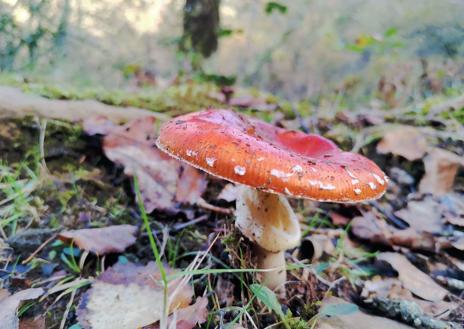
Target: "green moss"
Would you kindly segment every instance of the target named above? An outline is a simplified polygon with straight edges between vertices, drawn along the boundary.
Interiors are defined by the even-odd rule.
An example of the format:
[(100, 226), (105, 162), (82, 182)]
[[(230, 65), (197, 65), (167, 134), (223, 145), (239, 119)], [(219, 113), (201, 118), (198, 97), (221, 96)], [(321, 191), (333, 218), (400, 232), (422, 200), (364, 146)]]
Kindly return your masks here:
[[(285, 315), (284, 322), (288, 324), (290, 328), (295, 329), (310, 329), (311, 327), (308, 321), (301, 319), (303, 318), (298, 317), (294, 317), (292, 313), (289, 310)], [(287, 328), (282, 324), (278, 327), (283, 329)]]

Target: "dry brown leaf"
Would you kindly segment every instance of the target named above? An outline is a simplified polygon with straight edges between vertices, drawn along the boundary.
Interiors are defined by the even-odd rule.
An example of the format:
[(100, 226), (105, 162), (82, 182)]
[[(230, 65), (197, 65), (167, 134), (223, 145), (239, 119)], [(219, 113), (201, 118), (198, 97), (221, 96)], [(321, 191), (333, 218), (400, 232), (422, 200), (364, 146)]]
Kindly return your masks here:
[(97, 116), (93, 116), (89, 118), (88, 118), (82, 122), (83, 130), (89, 135), (97, 135), (95, 134), (105, 135), (109, 133), (117, 127), (117, 125), (110, 120), (105, 116), (101, 115)]
[(411, 228), (401, 230), (395, 230), (389, 239), (392, 245), (406, 247), (415, 250), (422, 250), (429, 251), (437, 253), (446, 248), (450, 247), (449, 241), (445, 238), (437, 237), (430, 233), (426, 232), (418, 232)]
[(82, 250), (87, 250), (98, 255), (102, 255), (110, 253), (119, 253), (124, 251), (128, 247), (135, 243), (136, 239), (135, 235), (138, 227), (130, 225), (117, 225), (115, 226), (110, 226), (102, 228), (84, 229), (61, 232), (58, 237), (62, 240), (67, 241), (71, 241)]
[(373, 243), (382, 244), (388, 246), (398, 246), (405, 247), (416, 250), (422, 250), (434, 252), (437, 252), (443, 248), (449, 247), (450, 244), (447, 240), (433, 236), (431, 233), (425, 232), (418, 232), (412, 228), (400, 230), (388, 224), (384, 221), (376, 218), (373, 214), (368, 213), (363, 216), (355, 217), (351, 222), (351, 232), (360, 239), (367, 240)]
[(454, 180), (459, 166), (464, 166), (464, 158), (459, 156), (454, 153), (438, 148), (432, 148), (423, 160), (425, 168), (425, 174), (419, 184), (419, 191), (423, 193), (429, 193), (439, 196), (451, 192), (453, 189)]
[(460, 237), (453, 241), (451, 241), (451, 244), (454, 248), (464, 251), (464, 237)]
[(402, 282), (395, 278), (381, 278), (380, 276), (376, 276), (369, 280), (364, 281), (364, 284), (361, 296), (366, 299), (376, 297), (381, 297), (391, 299), (405, 299), (409, 300), (413, 298), (413, 297), (410, 291), (404, 288)]
[(39, 297), (44, 293), (43, 289), (39, 288), (30, 288), (16, 293), (10, 296), (4, 290), (0, 295), (0, 322), (1, 328), (16, 329), (19, 327), (19, 320), (17, 316), (17, 311), (22, 302), (28, 300), (35, 299)]
[(364, 286), (361, 295), (364, 299), (370, 299), (376, 297), (386, 298), (392, 300), (405, 300), (412, 301), (419, 305), (424, 313), (433, 317), (445, 314), (456, 308), (456, 304), (450, 302), (440, 301), (427, 301), (414, 297), (410, 291), (404, 288), (402, 282), (395, 278), (381, 278), (380, 276), (376, 276), (370, 280), (364, 281)]
[(443, 223), (441, 213), (441, 204), (431, 197), (426, 197), (422, 200), (417, 200), (409, 201), (406, 208), (396, 211), (395, 215), (409, 224), (410, 227), (419, 232), (441, 233), (443, 229)]
[(46, 325), (45, 318), (44, 316), (38, 316), (34, 318), (27, 318), (21, 319), (19, 325), (19, 329), (46, 329)]
[[(412, 327), (403, 324), (386, 318), (367, 314), (360, 311), (344, 315), (339, 315), (328, 317), (321, 317), (318, 322), (317, 328), (320, 329), (394, 329), (411, 329)], [(342, 299), (334, 297), (325, 298), (322, 305), (345, 304), (349, 303)]]
[(375, 215), (371, 213), (367, 213), (362, 216), (358, 216), (352, 219), (350, 227), (353, 234), (357, 237), (364, 240), (368, 240), (374, 243), (390, 246), (391, 244), (389, 239), (392, 233), (391, 227), (388, 226), (386, 222), (381, 220), (377, 219)]
[[(79, 322), (83, 328), (102, 329), (131, 329), (150, 325), (160, 320), (163, 307), (163, 292), (160, 273), (155, 263), (151, 262), (145, 266), (136, 265), (131, 263), (125, 264), (118, 263), (101, 274), (92, 285), (91, 289), (83, 296), (77, 313)], [(180, 281), (176, 280), (169, 283), (168, 292), (171, 302), (169, 308), (169, 312), (179, 311), (189, 306), (193, 295), (193, 289), (187, 284), (182, 289), (178, 289)], [(199, 321), (202, 310), (197, 309), (193, 321)], [(167, 268), (168, 274), (172, 274), (174, 270)], [(200, 305), (205, 305), (200, 300)], [(176, 290), (176, 296), (172, 295)], [(190, 314), (186, 309), (186, 315)], [(191, 320), (185, 317), (185, 321)]]
[(329, 216), (331, 219), (333, 224), (337, 226), (343, 226), (349, 223), (350, 220), (351, 219), (338, 213), (333, 211), (331, 211), (329, 212)]
[(462, 227), (464, 227), (464, 199), (462, 195), (455, 193), (449, 193), (441, 197), (441, 204), (445, 206), (445, 208), (443, 212), (444, 220), (448, 223)]
[[(207, 309), (208, 301), (207, 297), (201, 297), (203, 298), (198, 298), (194, 304), (186, 307), (174, 312), (168, 319), (168, 328), (185, 329), (190, 329), (194, 328), (198, 324), (200, 324), (206, 321), (208, 313)], [(160, 328), (158, 324), (146, 327), (143, 329), (158, 329)]]
[(434, 281), (425, 273), (421, 271), (412, 264), (409, 261), (406, 257), (400, 254), (391, 252), (383, 252), (376, 257), (379, 259), (388, 262), (398, 273), (398, 279), (402, 282), (404, 287), (411, 291), (415, 295), (429, 301), (441, 301), (449, 292)]
[(410, 161), (421, 159), (427, 151), (428, 147), (428, 143), (426, 138), (420, 131), (420, 130), (412, 126), (394, 126), (385, 133), (381, 141), (377, 145), (377, 152), (382, 154), (391, 153), (395, 155), (399, 155)]
[(155, 132), (156, 119), (152, 116), (132, 121), (123, 126), (111, 126), (101, 117), (94, 117), (84, 121), (84, 127), (89, 134), (101, 133), (106, 134), (103, 140), (103, 149), (107, 157), (114, 162), (124, 166), (124, 171), (127, 176), (137, 176), (146, 211), (150, 212), (156, 209), (163, 209), (174, 210), (177, 202), (187, 202), (194, 203), (200, 198), (206, 187), (206, 181), (204, 175), (197, 170), (179, 162), (158, 150), (155, 144), (156, 137)]
[(206, 188), (207, 182), (204, 177), (204, 174), (199, 171), (191, 166), (183, 165), (182, 170), (180, 177), (178, 181), (176, 193), (176, 198), (177, 202), (194, 204), (197, 202), (201, 195), (199, 191), (203, 192)]

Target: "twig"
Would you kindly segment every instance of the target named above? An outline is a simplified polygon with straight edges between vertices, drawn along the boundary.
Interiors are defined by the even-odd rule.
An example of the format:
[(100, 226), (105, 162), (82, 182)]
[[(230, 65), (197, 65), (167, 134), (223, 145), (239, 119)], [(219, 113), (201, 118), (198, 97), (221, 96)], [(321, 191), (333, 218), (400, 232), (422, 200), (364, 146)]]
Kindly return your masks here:
[(43, 248), (57, 237), (57, 235), (56, 233), (54, 234), (40, 245), (31, 255), (22, 262), (22, 264), (26, 264), (32, 260)]
[(39, 148), (40, 152), (41, 168), (41, 177), (45, 176), (45, 177), (49, 175), (49, 173), (45, 160), (45, 138), (47, 123), (47, 119), (38, 119), (40, 131), (39, 129)]
[(204, 215), (189, 221), (185, 223), (182, 223), (175, 225), (174, 226), (170, 231), (170, 232), (177, 231), (181, 230), (192, 225), (194, 225), (207, 219), (209, 217), (206, 215)]
[(462, 326), (456, 323), (442, 321), (431, 317), (424, 313), (419, 305), (412, 301), (376, 297), (371, 300), (366, 300), (365, 303), (372, 308), (376, 309), (384, 316), (394, 319), (398, 319), (417, 328), (434, 329), (462, 329)]
[(209, 203), (202, 198), (201, 198), (197, 201), (197, 205), (201, 208), (215, 212), (227, 215), (229, 215), (233, 214), (233, 209), (229, 208), (224, 208), (216, 206), (213, 205)]

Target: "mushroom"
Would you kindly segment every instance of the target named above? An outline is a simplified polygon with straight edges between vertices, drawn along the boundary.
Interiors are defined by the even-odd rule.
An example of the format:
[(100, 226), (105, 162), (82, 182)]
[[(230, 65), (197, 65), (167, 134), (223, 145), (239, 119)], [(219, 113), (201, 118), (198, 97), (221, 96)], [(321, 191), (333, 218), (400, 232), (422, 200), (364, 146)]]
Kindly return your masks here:
[(258, 266), (262, 269), (267, 269), (263, 275), (263, 283), (272, 289), (282, 287), (286, 280), (285, 250), (296, 247), (300, 243), (301, 233), (299, 221), (285, 196), (332, 202), (351, 203), (379, 198), (386, 190), (388, 178), (376, 164), (361, 155), (340, 150), (332, 141), (317, 135), (283, 129), (258, 120), (250, 118), (229, 110), (216, 110), (211, 109), (176, 117), (161, 127), (157, 143), (159, 149), (210, 174), (241, 185), (236, 203), (236, 225), (241, 232), (255, 244)]

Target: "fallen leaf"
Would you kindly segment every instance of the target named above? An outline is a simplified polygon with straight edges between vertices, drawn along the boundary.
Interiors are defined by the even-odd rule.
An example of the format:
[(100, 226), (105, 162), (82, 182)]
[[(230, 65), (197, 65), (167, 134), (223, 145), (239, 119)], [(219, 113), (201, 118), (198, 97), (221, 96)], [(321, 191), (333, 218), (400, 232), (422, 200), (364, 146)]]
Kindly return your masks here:
[(431, 197), (425, 197), (421, 200), (417, 200), (409, 201), (406, 208), (396, 211), (395, 215), (409, 224), (410, 227), (419, 232), (441, 233), (443, 229), (443, 222), (441, 218), (440, 203)]
[(44, 293), (43, 289), (39, 288), (32, 288), (23, 290), (12, 295), (8, 295), (4, 290), (0, 295), (0, 323), (2, 328), (15, 329), (19, 328), (19, 320), (17, 316), (17, 311), (19, 307), (23, 301), (35, 299), (39, 297)]
[(373, 214), (368, 213), (363, 216), (356, 217), (350, 222), (351, 232), (360, 239), (367, 240), (371, 242), (388, 246), (398, 246), (405, 247), (416, 250), (422, 250), (426, 251), (437, 252), (444, 248), (450, 247), (450, 243), (446, 239), (433, 236), (433, 234), (426, 232), (418, 232), (412, 228), (400, 230), (388, 224), (384, 221), (376, 218)]
[(333, 211), (331, 211), (329, 212), (329, 216), (331, 219), (333, 224), (337, 226), (343, 226), (349, 223), (350, 220), (351, 219), (338, 213)]
[[(326, 316), (320, 317), (317, 327), (319, 329), (370, 329), (374, 328), (379, 329), (411, 329), (411, 327), (389, 319), (368, 314), (358, 310), (347, 314), (338, 314), (330, 316)], [(332, 305), (332, 307), (339, 305), (351, 305), (342, 299), (334, 297), (330, 297), (323, 300), (321, 309), (325, 306)]]
[(393, 127), (385, 133), (381, 141), (377, 145), (377, 152), (382, 154), (391, 153), (395, 155), (399, 155), (410, 161), (421, 159), (427, 151), (428, 147), (428, 143), (426, 138), (420, 131), (420, 130), (412, 126), (401, 126), (403, 125)]
[(376, 276), (369, 280), (364, 281), (363, 289), (361, 295), (365, 299), (376, 297), (380, 297), (392, 299), (409, 299), (413, 297), (410, 291), (404, 288), (402, 283), (399, 279), (395, 278), (381, 278), (380, 276)]
[(444, 220), (448, 223), (462, 227), (464, 227), (464, 199), (462, 195), (455, 193), (449, 193), (441, 197), (441, 203), (445, 208), (443, 214)]
[[(160, 320), (163, 308), (163, 289), (161, 281), (161, 275), (155, 263), (151, 262), (145, 266), (136, 265), (132, 263), (123, 264), (118, 263), (104, 272), (96, 279), (91, 288), (82, 298), (77, 313), (79, 322), (83, 328), (102, 329), (131, 329), (151, 325)], [(177, 316), (184, 321), (189, 321), (188, 315), (194, 313), (192, 320), (197, 322), (202, 319), (203, 310), (199, 311), (204, 302), (198, 301), (199, 305), (194, 304), (195, 312), (191, 309), (179, 314), (182, 309), (189, 307), (193, 294), (193, 288), (187, 284), (179, 290), (179, 280), (170, 281), (168, 288), (169, 303), (169, 313), (177, 311)], [(165, 267), (169, 275), (175, 273), (173, 269)]]
[(84, 121), (84, 128), (88, 130), (88, 134), (100, 133), (107, 134), (103, 139), (103, 149), (106, 156), (112, 161), (124, 166), (124, 173), (129, 176), (136, 176), (139, 182), (140, 190), (146, 210), (151, 213), (154, 209), (161, 209), (174, 210), (178, 202), (185, 202), (194, 203), (200, 198), (206, 187), (206, 181), (204, 175), (197, 170), (172, 158), (159, 150), (155, 144), (156, 137), (155, 133), (156, 118), (148, 117), (134, 120), (123, 126), (112, 126), (100, 117), (94, 117)]
[(364, 240), (368, 240), (374, 243), (390, 246), (391, 244), (389, 239), (391, 235), (391, 230), (386, 222), (381, 220), (377, 219), (375, 215), (371, 213), (367, 213), (362, 216), (358, 216), (353, 218), (350, 225), (351, 231), (355, 236), (359, 238)]
[(459, 166), (464, 166), (464, 158), (459, 156), (454, 153), (438, 148), (432, 148), (423, 160), (425, 168), (425, 174), (419, 184), (419, 191), (423, 193), (429, 193), (439, 196), (451, 192), (453, 189), (454, 180)]
[(457, 249), (464, 251), (464, 237), (460, 237), (456, 239), (452, 241), (451, 240), (451, 245)]
[(449, 292), (434, 281), (425, 273), (421, 271), (412, 264), (409, 261), (406, 257), (400, 254), (391, 252), (383, 252), (376, 257), (379, 259), (388, 262), (398, 273), (398, 278), (403, 283), (404, 287), (411, 291), (414, 294), (426, 300), (433, 301), (438, 301), (443, 300), (448, 293)]
[(89, 135), (97, 135), (95, 134), (105, 135), (109, 133), (117, 127), (117, 125), (115, 124), (105, 116), (101, 115), (99, 116), (94, 116), (88, 119), (83, 121), (82, 125), (85, 132)]
[(102, 228), (84, 229), (67, 231), (61, 232), (58, 236), (61, 240), (68, 241), (72, 241), (78, 247), (83, 250), (87, 250), (98, 255), (104, 255), (110, 253), (121, 253), (128, 247), (135, 243), (136, 239), (135, 235), (138, 227), (130, 225), (117, 225), (115, 226), (110, 226)]
[(422, 250), (429, 251), (437, 253), (446, 248), (450, 248), (450, 242), (445, 238), (437, 237), (430, 233), (426, 232), (418, 232), (411, 228), (402, 230), (398, 230), (394, 229), (393, 233), (390, 237), (389, 241), (393, 245), (405, 247), (415, 250)]
[(202, 194), (198, 191), (204, 191), (206, 188), (207, 182), (204, 177), (204, 174), (199, 171), (191, 166), (184, 165), (177, 185), (176, 198), (177, 202), (195, 204)]
[(380, 276), (376, 276), (370, 280), (365, 280), (361, 296), (365, 299), (370, 299), (378, 297), (394, 300), (405, 300), (412, 301), (419, 305), (424, 313), (430, 316), (434, 317), (438, 315), (443, 316), (446, 312), (450, 312), (458, 306), (454, 303), (443, 301), (427, 301), (414, 297), (411, 292), (404, 287), (401, 281), (395, 278), (381, 278)]
[(390, 178), (399, 183), (400, 184), (406, 185), (410, 185), (414, 184), (415, 181), (413, 177), (406, 171), (402, 169), (397, 167), (394, 167), (390, 169)]
[(194, 304), (178, 310), (174, 312), (174, 314), (169, 317), (168, 322), (168, 326), (172, 328), (181, 329), (192, 329), (198, 324), (204, 323), (207, 319), (208, 313), (207, 307), (208, 303), (208, 299), (205, 297), (201, 297), (203, 298), (198, 298)]
[(46, 329), (46, 325), (45, 318), (44, 316), (38, 316), (34, 318), (22, 318), (20, 321), (19, 325), (19, 329)]

